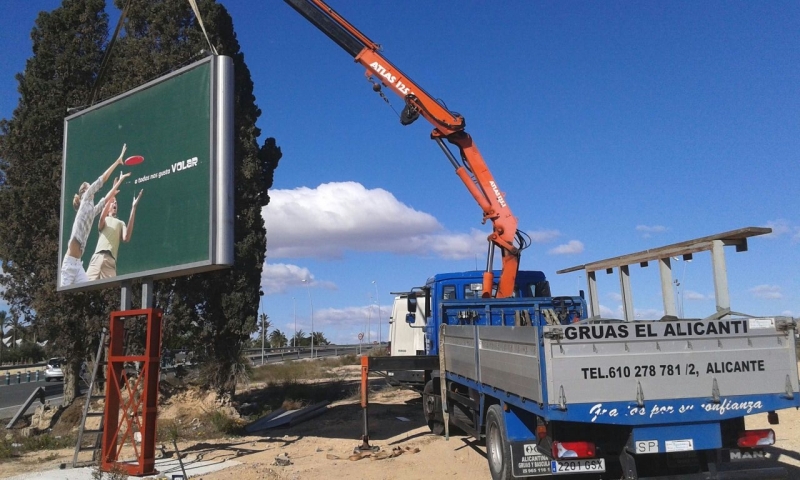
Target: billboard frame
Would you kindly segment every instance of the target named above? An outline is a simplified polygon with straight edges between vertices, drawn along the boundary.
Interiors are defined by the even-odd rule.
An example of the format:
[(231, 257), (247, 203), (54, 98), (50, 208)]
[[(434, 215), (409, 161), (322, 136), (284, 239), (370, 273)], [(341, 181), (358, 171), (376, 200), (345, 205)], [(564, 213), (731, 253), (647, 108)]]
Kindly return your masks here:
[[(226, 56), (212, 55), (111, 98), (65, 118), (64, 125), (59, 232), (58, 276), (55, 280), (57, 292), (76, 292), (125, 285), (134, 279), (160, 279), (182, 276), (231, 267), (234, 262), (234, 200), (233, 171), (234, 149), (234, 76), (232, 59)], [(210, 64), (209, 87), (209, 174), (208, 253), (206, 259), (128, 273), (105, 279), (100, 279), (61, 287), (60, 272), (66, 249), (64, 227), (67, 196), (66, 192), (69, 126), (70, 121), (126, 99), (138, 93), (171, 80), (206, 64)], [(96, 226), (96, 218), (91, 224)]]

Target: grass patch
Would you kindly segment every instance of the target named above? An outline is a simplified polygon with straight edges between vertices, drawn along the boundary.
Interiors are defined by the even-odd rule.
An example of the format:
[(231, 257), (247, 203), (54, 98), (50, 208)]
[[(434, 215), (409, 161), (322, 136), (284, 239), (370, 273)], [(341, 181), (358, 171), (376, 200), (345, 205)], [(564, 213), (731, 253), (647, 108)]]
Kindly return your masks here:
[(379, 346), (381, 347), (374, 348), (369, 351), (368, 354), (369, 357), (382, 357), (389, 356), (389, 352), (387, 347)]
[(214, 432), (223, 435), (240, 435), (243, 431), (242, 425), (234, 419), (229, 417), (220, 411), (215, 410), (206, 414), (204, 419), (205, 423), (212, 427)]
[(339, 367), (359, 364), (359, 359), (354, 355), (345, 355), (340, 357), (309, 361), (295, 361), (287, 360), (282, 363), (266, 365), (252, 369), (250, 380), (254, 382), (260, 382), (276, 384), (297, 383), (302, 380), (329, 379), (336, 379), (342, 376), (333, 370)]
[(213, 410), (192, 418), (159, 420), (156, 434), (157, 442), (162, 444), (171, 445), (173, 440), (178, 441), (184, 439), (214, 439), (242, 435), (244, 425), (240, 420), (230, 417), (220, 410)]
[(14, 435), (10, 438), (4, 437), (0, 437), (0, 461), (7, 461), (19, 457), (25, 453), (30, 452), (44, 450), (55, 450), (70, 447), (74, 447), (76, 439), (72, 436), (66, 436), (58, 437), (48, 433), (27, 437), (23, 437)]

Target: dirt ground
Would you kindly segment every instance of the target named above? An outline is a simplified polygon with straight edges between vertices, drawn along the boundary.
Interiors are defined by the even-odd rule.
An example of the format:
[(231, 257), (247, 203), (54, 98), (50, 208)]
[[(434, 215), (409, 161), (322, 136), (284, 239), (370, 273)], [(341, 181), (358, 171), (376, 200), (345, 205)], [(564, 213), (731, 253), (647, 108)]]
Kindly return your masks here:
[[(298, 480), (323, 478), (333, 480), (369, 479), (374, 480), (404, 480), (440, 478), (488, 479), (490, 476), (485, 455), (485, 446), (468, 437), (453, 436), (448, 440), (430, 434), (423, 421), (420, 395), (400, 388), (372, 393), (369, 414), (371, 445), (380, 447), (382, 453), (356, 460), (350, 459), (362, 433), (362, 412), (357, 399), (335, 402), (320, 416), (286, 429), (278, 429), (258, 435), (203, 441), (179, 441), (179, 447), (188, 459), (200, 457), (204, 460), (235, 460), (239, 465), (223, 470), (194, 477), (209, 480), (234, 478), (238, 480)], [(753, 416), (748, 422), (748, 428), (774, 428), (778, 443), (767, 451), (771, 458), (788, 469), (790, 479), (800, 480), (800, 412), (793, 410), (780, 411), (780, 424), (769, 427), (765, 414)], [(72, 461), (72, 448), (28, 454), (16, 461), (0, 463), (0, 478), (36, 471), (58, 468), (58, 464)], [(214, 403), (211, 399), (185, 396), (162, 409), (163, 416), (187, 418), (187, 408), (198, 407), (208, 409)], [(283, 466), (275, 465), (278, 456), (289, 458), (291, 464)]]

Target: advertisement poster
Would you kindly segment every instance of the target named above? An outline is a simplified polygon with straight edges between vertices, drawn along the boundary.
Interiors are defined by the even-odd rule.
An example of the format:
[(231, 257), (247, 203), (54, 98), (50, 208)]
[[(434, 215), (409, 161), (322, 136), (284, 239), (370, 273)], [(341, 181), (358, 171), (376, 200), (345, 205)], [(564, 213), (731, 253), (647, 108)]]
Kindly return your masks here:
[(224, 266), (229, 256), (217, 249), (230, 247), (219, 243), (218, 229), (230, 229), (231, 206), (226, 204), (231, 186), (226, 172), (232, 160), (225, 153), (230, 142), (228, 120), (232, 116), (228, 88), (218, 80), (230, 76), (219, 71), (231, 63), (218, 61), (228, 57), (211, 57), (65, 119), (65, 136), (58, 286), (59, 290), (95, 288), (146, 276), (157, 278), (187, 274)]

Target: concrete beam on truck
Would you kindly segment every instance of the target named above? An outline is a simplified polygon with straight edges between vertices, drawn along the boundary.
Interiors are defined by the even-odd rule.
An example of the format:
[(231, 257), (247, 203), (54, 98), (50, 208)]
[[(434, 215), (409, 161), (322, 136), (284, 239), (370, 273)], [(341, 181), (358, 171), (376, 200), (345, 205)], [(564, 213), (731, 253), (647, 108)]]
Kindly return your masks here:
[(646, 268), (652, 262), (658, 261), (665, 315), (676, 316), (675, 298), (672, 288), (672, 275), (671, 258), (681, 257), (685, 260), (691, 260), (693, 254), (706, 251), (711, 252), (715, 292), (716, 312), (715, 317), (720, 318), (731, 313), (724, 248), (726, 246), (734, 246), (737, 252), (748, 251), (748, 238), (771, 233), (773, 229), (762, 227), (747, 227), (734, 230), (694, 239), (656, 248), (597, 261), (560, 270), (556, 273), (562, 274), (585, 270), (587, 275), (590, 312), (592, 317), (599, 317), (599, 304), (595, 272), (604, 270), (610, 274), (615, 269), (619, 270), (620, 286), (625, 320), (630, 321), (634, 319), (629, 266), (636, 264)]

